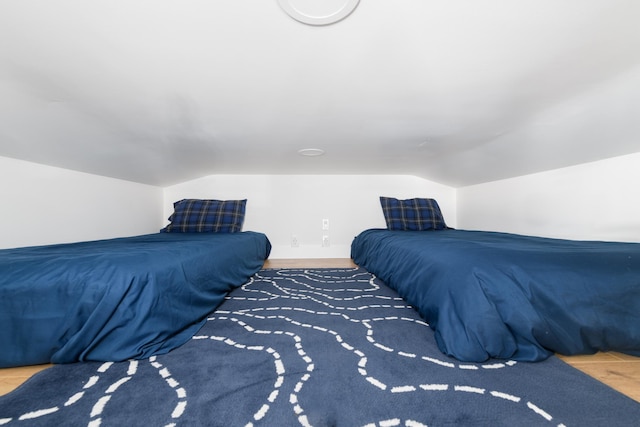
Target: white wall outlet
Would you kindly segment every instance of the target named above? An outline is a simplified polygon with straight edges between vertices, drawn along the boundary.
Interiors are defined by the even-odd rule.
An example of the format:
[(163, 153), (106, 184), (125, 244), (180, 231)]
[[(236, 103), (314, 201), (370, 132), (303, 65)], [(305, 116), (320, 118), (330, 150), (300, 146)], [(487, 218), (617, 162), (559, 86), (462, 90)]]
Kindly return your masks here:
[(291, 247), (297, 248), (298, 246), (299, 248), (299, 242), (297, 236), (298, 235), (292, 234), (291, 237)]
[(322, 230), (329, 230), (329, 219), (322, 219)]
[(328, 235), (323, 235), (322, 238), (322, 247), (328, 247), (330, 246), (329, 237)]

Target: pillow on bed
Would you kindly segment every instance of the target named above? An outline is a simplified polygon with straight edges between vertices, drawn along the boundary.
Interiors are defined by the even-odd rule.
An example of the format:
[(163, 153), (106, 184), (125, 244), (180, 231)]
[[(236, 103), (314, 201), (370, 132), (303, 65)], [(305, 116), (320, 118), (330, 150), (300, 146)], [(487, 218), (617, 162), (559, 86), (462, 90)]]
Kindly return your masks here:
[(241, 231), (245, 213), (246, 203), (247, 199), (241, 200), (213, 200), (191, 199), (183, 199), (174, 203), (174, 213), (168, 218), (171, 223), (161, 230), (161, 232), (202, 232), (231, 233)]
[(422, 231), (423, 230), (439, 230), (447, 228), (438, 204), (435, 199), (425, 198), (418, 198), (402, 200), (388, 197), (380, 197), (380, 201), (388, 230)]

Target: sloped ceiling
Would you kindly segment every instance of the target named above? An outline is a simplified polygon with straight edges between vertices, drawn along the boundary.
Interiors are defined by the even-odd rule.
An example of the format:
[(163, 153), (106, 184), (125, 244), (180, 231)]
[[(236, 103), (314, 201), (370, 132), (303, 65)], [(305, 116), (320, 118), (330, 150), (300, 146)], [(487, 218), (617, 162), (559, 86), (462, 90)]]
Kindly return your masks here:
[[(362, 0), (353, 13), (335, 25), (309, 26), (287, 16), (276, 0), (5, 0), (0, 3), (0, 155), (154, 185), (165, 186), (211, 174), (411, 174), (452, 186), (462, 186), (552, 169), (640, 151), (640, 2), (636, 0)], [(324, 156), (308, 158), (296, 154), (302, 148), (322, 148)], [(300, 0), (302, 6), (323, 0)]]

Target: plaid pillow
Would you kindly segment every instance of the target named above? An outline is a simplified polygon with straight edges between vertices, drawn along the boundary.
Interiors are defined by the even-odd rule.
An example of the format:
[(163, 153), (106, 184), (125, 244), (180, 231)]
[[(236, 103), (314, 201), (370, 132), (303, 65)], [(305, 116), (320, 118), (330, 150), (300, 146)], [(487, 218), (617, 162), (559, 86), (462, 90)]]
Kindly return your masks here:
[(395, 198), (384, 197), (380, 197), (380, 201), (388, 230), (407, 230), (412, 231), (431, 230), (439, 230), (447, 228), (438, 204), (435, 199), (425, 198), (418, 198), (403, 200), (399, 200)]
[(160, 231), (163, 232), (181, 232), (185, 233), (194, 232), (206, 232), (229, 233), (241, 231), (245, 213), (246, 203), (247, 199), (241, 200), (212, 200), (190, 199), (184, 199), (174, 203), (174, 213), (168, 218), (171, 223)]

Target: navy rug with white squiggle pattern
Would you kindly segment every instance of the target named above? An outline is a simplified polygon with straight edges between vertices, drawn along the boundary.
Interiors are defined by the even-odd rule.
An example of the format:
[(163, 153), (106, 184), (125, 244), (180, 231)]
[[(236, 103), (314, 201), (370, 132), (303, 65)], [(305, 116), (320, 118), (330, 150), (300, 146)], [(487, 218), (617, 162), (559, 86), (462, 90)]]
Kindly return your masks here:
[(436, 346), (431, 330), (397, 294), (363, 269), (269, 269), (260, 271), (248, 283), (232, 292), (191, 341), (170, 353), (142, 360), (113, 363), (84, 363), (55, 366), (36, 375), (17, 390), (0, 398), (0, 426), (275, 426), (418, 427), (461, 426), (633, 426), (640, 420), (640, 404), (597, 382), (554, 357), (536, 364), (494, 359), (484, 364), (462, 363), (443, 355)]

